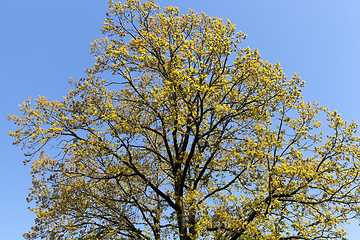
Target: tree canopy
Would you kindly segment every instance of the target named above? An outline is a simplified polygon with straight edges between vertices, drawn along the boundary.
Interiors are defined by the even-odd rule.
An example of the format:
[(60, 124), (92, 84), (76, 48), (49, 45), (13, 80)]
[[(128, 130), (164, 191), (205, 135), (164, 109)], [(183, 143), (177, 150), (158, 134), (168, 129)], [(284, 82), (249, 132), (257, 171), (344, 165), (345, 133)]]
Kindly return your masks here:
[(72, 87), (62, 101), (50, 101), (39, 95), (33, 107), (28, 98), (20, 107), (23, 116), (9, 116), (18, 126), (18, 130), (9, 133), (15, 138), (14, 144), (27, 150), (25, 163), (31, 162), (33, 183), (28, 200), (36, 203), (31, 209), (36, 215), (35, 227), (24, 235), (27, 239), (177, 239), (184, 240), (209, 239), (341, 239), (346, 233), (342, 226), (359, 212), (359, 137), (355, 136), (358, 124), (344, 121), (337, 112), (331, 112), (318, 104), (303, 101), (301, 93), (304, 83), (296, 74), (288, 80), (278, 63), (272, 64), (262, 60), (257, 50), (238, 46), (247, 35), (237, 31), (231, 21), (196, 13), (192, 9), (182, 15), (176, 7), (161, 8), (152, 1), (127, 0), (124, 4), (109, 2), (109, 12), (101, 30), (105, 37), (94, 41), (90, 48), (96, 59), (94, 66), (86, 70), (87, 76), (77, 81), (71, 81)]

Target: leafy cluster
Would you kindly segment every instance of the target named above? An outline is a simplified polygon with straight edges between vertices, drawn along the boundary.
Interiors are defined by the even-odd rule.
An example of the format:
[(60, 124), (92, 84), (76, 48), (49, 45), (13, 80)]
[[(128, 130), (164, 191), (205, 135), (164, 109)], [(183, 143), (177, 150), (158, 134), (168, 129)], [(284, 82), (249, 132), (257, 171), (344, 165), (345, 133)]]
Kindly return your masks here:
[[(315, 239), (342, 238), (346, 232), (340, 226), (356, 215), (359, 203), (359, 138), (355, 136), (357, 125), (341, 120), (337, 112), (331, 112), (315, 103), (305, 103), (300, 95), (303, 83), (296, 74), (288, 81), (279, 65), (261, 60), (257, 50), (237, 46), (246, 36), (227, 20), (196, 13), (192, 10), (182, 14), (174, 7), (162, 8), (150, 1), (127, 0), (124, 4), (109, 2), (109, 11), (102, 30), (106, 37), (95, 40), (90, 49), (97, 60), (93, 68), (87, 70), (87, 78), (71, 82), (73, 87), (63, 101), (50, 101), (43, 97), (36, 99), (35, 107), (31, 107), (29, 99), (20, 107), (24, 117), (9, 116), (20, 128), (9, 134), (15, 138), (15, 144), (28, 149), (26, 162), (31, 161), (33, 182), (28, 201), (35, 201), (36, 207), (31, 209), (36, 215), (36, 225), (24, 236), (28, 239), (181, 239)], [(324, 135), (320, 130), (322, 123), (317, 119), (320, 112), (326, 116), (329, 135)], [(112, 80), (102, 79), (99, 74), (110, 71)]]

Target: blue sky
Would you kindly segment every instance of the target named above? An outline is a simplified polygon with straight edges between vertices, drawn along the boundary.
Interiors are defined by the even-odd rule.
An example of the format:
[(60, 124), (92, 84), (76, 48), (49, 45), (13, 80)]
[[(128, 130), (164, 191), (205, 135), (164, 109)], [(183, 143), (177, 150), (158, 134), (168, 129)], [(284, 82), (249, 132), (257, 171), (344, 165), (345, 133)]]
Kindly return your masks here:
[[(12, 140), (7, 134), (8, 130), (15, 130), (15, 126), (5, 118), (9, 114), (19, 115), (18, 105), (29, 96), (33, 98), (41, 94), (52, 100), (61, 99), (70, 87), (68, 83), (69, 77), (77, 79), (85, 76), (84, 70), (92, 66), (94, 58), (90, 53), (89, 44), (96, 38), (102, 37), (100, 30), (108, 8), (107, 0), (68, 0), (56, 1), (34, 0), (5, 0), (0, 2), (0, 78), (2, 87), (0, 89), (0, 144), (2, 151), (0, 158), (0, 234), (2, 239), (22, 239), (22, 234), (30, 229), (34, 218), (25, 199), (31, 186), (30, 166), (23, 166), (23, 152), (18, 148), (11, 145)], [(359, 105), (360, 101), (359, 87), (360, 73), (360, 0), (292, 0), (175, 0), (156, 1), (162, 6), (178, 6), (182, 12), (191, 8), (198, 12), (202, 11), (209, 15), (229, 19), (238, 29), (249, 35), (241, 47), (257, 48), (262, 57), (270, 62), (280, 62), (286, 74), (290, 77), (295, 71), (307, 82), (303, 94), (306, 101), (315, 100), (332, 110), (338, 110), (344, 119), (360, 121)], [(355, 222), (345, 228), (350, 232), (349, 239), (356, 240), (360, 230), (359, 223)]]

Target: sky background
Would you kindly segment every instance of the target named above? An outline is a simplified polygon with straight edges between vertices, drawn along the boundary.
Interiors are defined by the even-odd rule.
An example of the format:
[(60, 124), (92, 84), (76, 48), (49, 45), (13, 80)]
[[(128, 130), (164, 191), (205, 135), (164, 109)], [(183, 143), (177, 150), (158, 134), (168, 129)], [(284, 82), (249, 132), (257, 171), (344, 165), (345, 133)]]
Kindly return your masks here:
[[(0, 239), (22, 239), (23, 233), (28, 231), (34, 222), (34, 216), (27, 208), (26, 198), (31, 186), (30, 165), (23, 166), (23, 153), (18, 147), (12, 146), (13, 139), (8, 136), (8, 130), (15, 130), (15, 125), (7, 121), (7, 114), (19, 115), (19, 105), (28, 97), (35, 98), (39, 95), (46, 96), (49, 100), (62, 99), (70, 87), (68, 83), (70, 77), (77, 79), (85, 76), (84, 70), (91, 67), (95, 60), (91, 54), (89, 44), (96, 38), (102, 38), (100, 30), (108, 8), (108, 0), (65, 0), (59, 1), (31, 0), (1, 0), (0, 5), (0, 142), (1, 149), (0, 162)], [(303, 94), (306, 101), (316, 101), (332, 110), (338, 110), (344, 119), (360, 121), (359, 105), (360, 101), (359, 87), (360, 73), (360, 0), (354, 0), (271, 0), (162, 0), (156, 2), (163, 6), (178, 6), (182, 13), (191, 8), (198, 12), (202, 11), (211, 16), (227, 18), (248, 36), (240, 47), (258, 48), (263, 59), (274, 63), (279, 61), (285, 73), (290, 77), (296, 72), (307, 82)], [(360, 235), (360, 228), (356, 220), (351, 226), (345, 226), (349, 233), (349, 240), (357, 240)]]

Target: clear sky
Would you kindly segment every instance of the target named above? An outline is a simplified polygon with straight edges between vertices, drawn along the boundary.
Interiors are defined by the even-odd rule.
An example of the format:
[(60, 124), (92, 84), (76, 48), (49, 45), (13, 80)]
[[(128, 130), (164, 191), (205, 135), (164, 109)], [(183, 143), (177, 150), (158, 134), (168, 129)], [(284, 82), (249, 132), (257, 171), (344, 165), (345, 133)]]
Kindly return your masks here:
[[(45, 95), (49, 100), (62, 99), (70, 87), (68, 83), (69, 77), (77, 79), (85, 76), (84, 70), (92, 66), (94, 58), (90, 53), (89, 44), (96, 38), (102, 38), (100, 29), (108, 9), (108, 0), (63, 0), (59, 1), (33, 0), (1, 0), (0, 5), (0, 78), (1, 82), (0, 93), (0, 144), (1, 148), (0, 163), (0, 239), (22, 239), (22, 234), (31, 228), (35, 216), (27, 209), (28, 205), (25, 199), (31, 186), (30, 166), (23, 166), (23, 152), (18, 148), (11, 145), (12, 139), (7, 134), (8, 130), (15, 130), (15, 126), (6, 119), (8, 114), (19, 114), (18, 105), (29, 96), (34, 98), (39, 95)], [(360, 113), (359, 109), (360, 97), (358, 93), (360, 76), (360, 0), (208, 0), (158, 0), (161, 6), (178, 6), (183, 13), (191, 8), (198, 12), (202, 11), (209, 15), (229, 19), (238, 29), (249, 35), (241, 47), (258, 48), (262, 58), (271, 62), (280, 62), (285, 72), (290, 77), (295, 71), (307, 82), (303, 94), (306, 101), (316, 101), (332, 110), (338, 110), (344, 119), (354, 120), (360, 123)], [(349, 233), (349, 240), (358, 240), (360, 235), (360, 228), (356, 220), (351, 226), (345, 226)]]

